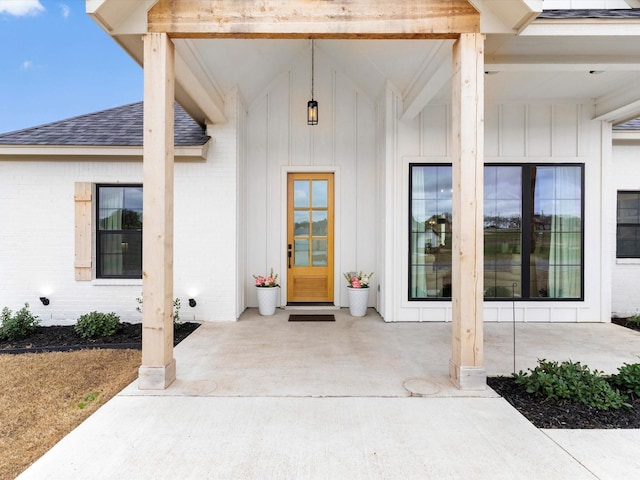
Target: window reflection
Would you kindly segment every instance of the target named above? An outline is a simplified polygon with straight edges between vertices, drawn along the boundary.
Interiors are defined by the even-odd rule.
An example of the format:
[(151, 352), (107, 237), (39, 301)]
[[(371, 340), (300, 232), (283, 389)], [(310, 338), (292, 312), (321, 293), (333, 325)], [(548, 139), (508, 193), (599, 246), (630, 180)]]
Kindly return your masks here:
[(300, 208), (307, 207), (310, 205), (310, 201), (309, 180), (294, 180), (294, 208)]
[[(582, 253), (583, 237), (582, 206), (582, 167), (578, 165), (528, 165), (510, 166), (484, 166), (484, 290), (486, 298), (580, 298), (582, 294)], [(410, 269), (410, 299), (451, 297), (451, 166), (412, 165), (410, 175), (411, 186)]]
[(143, 190), (141, 186), (123, 186), (97, 185), (97, 214), (98, 218), (96, 236), (97, 278), (141, 278), (142, 271)]

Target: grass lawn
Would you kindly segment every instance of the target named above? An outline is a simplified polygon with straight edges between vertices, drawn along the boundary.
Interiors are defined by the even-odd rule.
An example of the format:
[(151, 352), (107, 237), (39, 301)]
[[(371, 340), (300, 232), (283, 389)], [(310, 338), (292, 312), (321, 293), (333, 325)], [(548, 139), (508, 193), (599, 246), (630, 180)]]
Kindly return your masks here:
[(12, 355), (0, 355), (0, 480), (13, 479), (107, 401), (135, 379), (141, 360), (141, 352), (137, 350), (82, 350), (84, 351)]

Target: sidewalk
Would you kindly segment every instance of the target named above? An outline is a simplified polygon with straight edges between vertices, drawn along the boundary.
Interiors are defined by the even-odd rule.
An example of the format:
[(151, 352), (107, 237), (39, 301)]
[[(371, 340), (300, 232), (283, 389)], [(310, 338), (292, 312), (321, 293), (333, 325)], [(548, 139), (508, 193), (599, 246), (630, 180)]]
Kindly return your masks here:
[[(450, 324), (385, 324), (371, 311), (365, 319), (353, 319), (343, 311), (336, 311), (336, 322), (287, 322), (288, 312), (279, 311), (275, 317), (263, 318), (250, 311), (236, 323), (206, 323), (175, 349), (179, 379), (163, 392), (140, 392), (134, 384), (126, 388), (27, 470), (18, 479), (159, 479), (605, 479), (636, 478), (640, 473), (640, 430), (538, 430), (490, 389), (484, 392), (461, 392), (448, 385), (447, 372)], [(545, 358), (579, 360), (591, 367), (605, 370), (639, 358), (640, 334), (610, 324), (518, 324), (516, 368), (534, 366), (537, 351), (545, 352)], [(490, 375), (511, 373), (513, 361), (511, 324), (486, 324), (485, 360)]]

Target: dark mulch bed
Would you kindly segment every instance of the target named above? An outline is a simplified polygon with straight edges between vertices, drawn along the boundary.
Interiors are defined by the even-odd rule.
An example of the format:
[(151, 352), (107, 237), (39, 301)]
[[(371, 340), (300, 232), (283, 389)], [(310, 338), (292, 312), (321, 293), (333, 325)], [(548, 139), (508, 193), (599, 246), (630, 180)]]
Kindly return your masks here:
[(523, 386), (517, 385), (512, 377), (492, 377), (487, 380), (488, 385), (504, 398), (534, 425), (539, 428), (561, 429), (640, 429), (640, 399), (630, 400), (631, 408), (624, 407), (617, 410), (600, 411), (583, 404), (573, 404), (559, 405), (553, 402), (547, 402), (542, 398), (527, 393)]
[(620, 326), (632, 329), (638, 331), (640, 331), (640, 323), (635, 321), (631, 321), (631, 319), (629, 318), (612, 318), (612, 323), (613, 323)]
[[(494, 377), (487, 380), (488, 385), (504, 398), (534, 425), (539, 428), (562, 429), (640, 429), (640, 398), (627, 400), (633, 407), (614, 410), (600, 411), (583, 404), (569, 404), (561, 405), (551, 402), (547, 402), (542, 398), (527, 393), (523, 386), (517, 385), (512, 377)], [(640, 331), (640, 324), (632, 322), (625, 318), (613, 318), (612, 323), (635, 330)]]
[[(14, 353), (76, 350), (90, 348), (128, 348), (141, 349), (142, 333), (142, 324), (121, 323), (118, 333), (111, 336), (91, 339), (84, 339), (75, 333), (74, 326), (38, 326), (35, 333), (23, 339), (15, 341), (0, 340), (0, 353)], [(186, 322), (174, 325), (174, 345), (176, 345), (199, 327), (200, 323)]]

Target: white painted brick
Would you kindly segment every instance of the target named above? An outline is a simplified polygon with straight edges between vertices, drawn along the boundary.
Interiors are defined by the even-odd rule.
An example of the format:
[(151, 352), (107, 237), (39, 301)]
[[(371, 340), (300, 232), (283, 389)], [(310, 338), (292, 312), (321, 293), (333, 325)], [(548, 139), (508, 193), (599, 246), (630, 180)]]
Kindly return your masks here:
[[(612, 308), (613, 314), (622, 317), (630, 316), (640, 311), (640, 297), (639, 293), (640, 279), (640, 259), (617, 259), (614, 265), (611, 285), (612, 291)], [(615, 145), (613, 151), (614, 177), (614, 184), (616, 191), (621, 190), (640, 191), (640, 145)]]
[[(80, 159), (71, 161), (0, 161), (0, 308), (5, 306), (15, 311), (26, 302), (44, 324), (72, 324), (81, 315), (94, 310), (106, 312), (115, 311), (123, 321), (140, 322), (142, 317), (136, 310), (136, 298), (141, 296), (142, 282), (127, 281), (120, 285), (100, 285), (96, 282), (77, 282), (74, 277), (74, 182), (111, 183), (142, 182), (142, 164), (140, 160), (127, 162)], [(178, 162), (175, 167), (174, 297), (181, 298), (181, 319), (186, 320), (209, 321), (236, 319), (236, 228), (236, 132), (234, 116), (228, 115), (228, 122), (213, 129), (214, 143), (205, 162)], [(45, 307), (38, 300), (44, 294), (51, 299), (50, 305)], [(187, 303), (190, 297), (196, 297), (197, 306), (191, 309)]]

